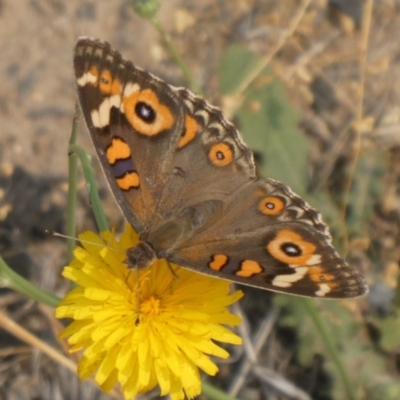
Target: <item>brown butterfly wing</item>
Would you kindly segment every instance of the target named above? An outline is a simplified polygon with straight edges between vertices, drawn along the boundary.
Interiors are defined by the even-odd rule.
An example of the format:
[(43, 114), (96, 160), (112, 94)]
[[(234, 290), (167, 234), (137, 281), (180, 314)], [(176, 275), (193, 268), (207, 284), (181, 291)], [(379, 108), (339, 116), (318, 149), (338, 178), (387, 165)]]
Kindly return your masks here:
[[(152, 75), (136, 67), (111, 48), (107, 43), (82, 37), (77, 43), (74, 58), (74, 64), (79, 98), (85, 119), (105, 173), (112, 190), (127, 219), (139, 232), (144, 240), (166, 220), (177, 215), (191, 204), (224, 196), (256, 177), (251, 151), (244, 145), (233, 126), (229, 124), (221, 130), (220, 125), (223, 118), (220, 112), (211, 113), (204, 107), (206, 103), (199, 98), (194, 111), (192, 98), (184, 98), (180, 92)], [(217, 120), (213, 129), (209, 115)], [(171, 239), (162, 244), (167, 248)], [(241, 162), (231, 163), (234, 158)]]
[(168, 89), (166, 84), (152, 76), (136, 68), (129, 62), (123, 59), (119, 53), (112, 50), (107, 43), (82, 37), (77, 43), (74, 56), (74, 64), (79, 100), (85, 119), (104, 171), (111, 188), (126, 217), (139, 232), (146, 230), (157, 211), (157, 202), (173, 168), (173, 155), (183, 127), (183, 113), (179, 99)]
[(319, 214), (281, 183), (257, 178), (251, 153), (232, 124), (227, 121), (219, 110), (185, 89), (175, 88), (134, 66), (106, 43), (84, 38), (78, 41), (75, 52), (74, 63), (80, 102), (91, 135), (110, 186), (125, 216), (139, 233), (142, 241), (147, 241), (159, 256), (203, 273), (262, 288), (302, 295), (325, 297), (353, 297), (365, 293), (366, 286), (361, 276), (342, 260), (331, 245), (329, 233)]
[[(168, 257), (173, 262), (190, 267), (197, 271), (248, 285), (275, 291), (314, 297), (329, 298), (357, 297), (367, 292), (367, 286), (362, 276), (345, 262), (333, 248), (327, 227), (321, 220), (319, 213), (278, 181), (260, 179), (242, 187), (223, 201), (217, 212), (212, 211), (218, 207), (203, 203), (197, 205), (197, 212), (208, 222), (184, 237)], [(184, 225), (190, 224), (182, 217), (180, 221)], [(207, 214), (214, 217), (207, 219)]]

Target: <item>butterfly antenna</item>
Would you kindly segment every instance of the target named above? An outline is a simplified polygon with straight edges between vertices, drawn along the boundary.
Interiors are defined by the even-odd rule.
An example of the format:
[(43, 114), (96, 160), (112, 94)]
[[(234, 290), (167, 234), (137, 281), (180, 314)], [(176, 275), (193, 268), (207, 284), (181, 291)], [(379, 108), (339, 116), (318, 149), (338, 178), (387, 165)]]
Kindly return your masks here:
[[(137, 304), (136, 309), (137, 317), (135, 323), (137, 327), (140, 323), (140, 302), (141, 298), (140, 279), (140, 273), (139, 269), (136, 265), (132, 265), (127, 258), (124, 262), (128, 267), (128, 274), (125, 283), (128, 284), (129, 277), (132, 270), (136, 270), (136, 279), (137, 283), (136, 290), (136, 296)], [(62, 238), (66, 239), (70, 239), (95, 246), (97, 246), (119, 252), (126, 253), (126, 251), (118, 249), (113, 248), (104, 244), (95, 243), (90, 241), (72, 237), (53, 231), (45, 230), (46, 233), (53, 236)], [(169, 263), (168, 265), (170, 269), (175, 278), (178, 278)]]
[(109, 249), (117, 252), (124, 253), (125, 253), (125, 251), (108, 246), (105, 244), (101, 244), (97, 243), (87, 240), (77, 238), (62, 234), (54, 231), (46, 230), (45, 229), (45, 233), (57, 237), (74, 240), (78, 242), (83, 243), (89, 244), (93, 246), (96, 246)]

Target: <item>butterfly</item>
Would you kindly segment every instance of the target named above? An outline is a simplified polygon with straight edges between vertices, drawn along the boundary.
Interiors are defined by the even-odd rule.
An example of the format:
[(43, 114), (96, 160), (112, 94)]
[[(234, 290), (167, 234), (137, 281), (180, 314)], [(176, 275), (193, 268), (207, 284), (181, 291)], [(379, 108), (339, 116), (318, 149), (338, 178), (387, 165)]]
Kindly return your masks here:
[(368, 289), (363, 277), (340, 257), (332, 245), (328, 228), (323, 222), (320, 214), (284, 184), (274, 179), (257, 177), (252, 152), (244, 143), (237, 129), (226, 119), (221, 111), (187, 89), (174, 87), (157, 77), (135, 66), (107, 43), (89, 38), (78, 38), (74, 54), (74, 66), (78, 96), (83, 115), (110, 187), (126, 219), (140, 235), (140, 242), (126, 252), (130, 268), (146, 268), (158, 257), (200, 273), (263, 289), (304, 296), (326, 298), (346, 298), (359, 296), (366, 293)]

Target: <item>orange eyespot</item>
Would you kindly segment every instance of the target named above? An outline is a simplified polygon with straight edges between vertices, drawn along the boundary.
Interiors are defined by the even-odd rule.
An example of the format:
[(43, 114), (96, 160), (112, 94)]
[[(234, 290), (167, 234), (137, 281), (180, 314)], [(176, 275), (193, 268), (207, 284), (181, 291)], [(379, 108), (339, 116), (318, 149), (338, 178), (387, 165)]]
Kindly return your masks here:
[(139, 90), (133, 92), (122, 99), (126, 117), (134, 129), (140, 134), (148, 136), (155, 136), (166, 130), (171, 128), (175, 122), (175, 118), (168, 106), (161, 104), (156, 94), (150, 89), (146, 89), (141, 91)]
[(267, 196), (260, 201), (259, 206), (259, 211), (265, 215), (271, 215), (273, 216), (281, 214), (284, 209), (285, 205), (284, 201), (279, 197), (271, 196)]
[(314, 282), (319, 283), (327, 283), (335, 285), (335, 284), (331, 282), (335, 279), (334, 275), (326, 273), (324, 271), (322, 267), (310, 267), (308, 271), (308, 275), (310, 279)]
[(319, 256), (315, 253), (316, 247), (313, 243), (304, 240), (302, 236), (296, 232), (288, 229), (282, 229), (277, 233), (276, 237), (267, 244), (267, 251), (277, 260), (289, 265), (303, 266), (308, 264), (311, 260), (313, 256), (317, 258)]
[(212, 145), (209, 152), (209, 158), (213, 164), (219, 167), (222, 167), (228, 165), (232, 162), (233, 158), (233, 155), (231, 147), (227, 144), (223, 142)]

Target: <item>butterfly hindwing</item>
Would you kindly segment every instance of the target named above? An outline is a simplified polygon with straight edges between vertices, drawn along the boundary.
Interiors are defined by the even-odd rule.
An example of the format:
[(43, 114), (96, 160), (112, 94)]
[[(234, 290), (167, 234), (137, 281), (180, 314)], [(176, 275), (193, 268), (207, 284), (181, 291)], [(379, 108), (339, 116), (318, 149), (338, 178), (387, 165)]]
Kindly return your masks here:
[[(197, 271), (240, 283), (271, 290), (306, 296), (334, 298), (357, 297), (366, 291), (366, 285), (360, 274), (349, 267), (345, 261), (341, 259), (332, 245), (329, 233), (318, 212), (280, 183), (269, 179), (260, 179), (242, 187), (223, 202), (216, 222), (212, 220), (190, 235), (176, 247), (170, 257), (176, 263), (190, 267)], [(207, 214), (207, 209), (200, 203), (198, 213)]]

